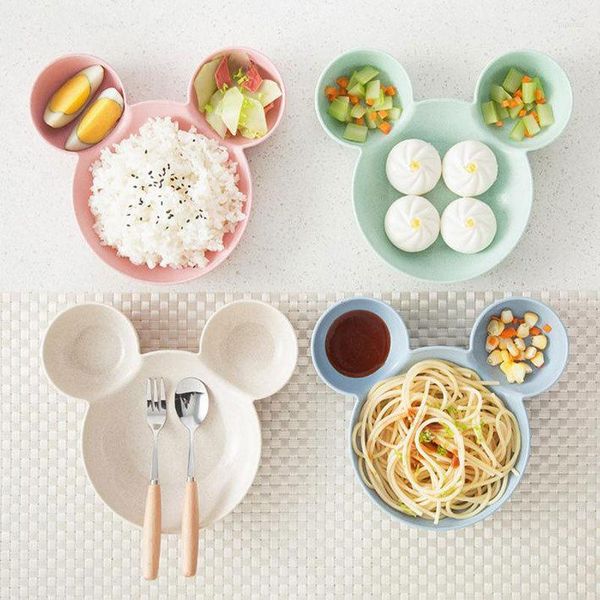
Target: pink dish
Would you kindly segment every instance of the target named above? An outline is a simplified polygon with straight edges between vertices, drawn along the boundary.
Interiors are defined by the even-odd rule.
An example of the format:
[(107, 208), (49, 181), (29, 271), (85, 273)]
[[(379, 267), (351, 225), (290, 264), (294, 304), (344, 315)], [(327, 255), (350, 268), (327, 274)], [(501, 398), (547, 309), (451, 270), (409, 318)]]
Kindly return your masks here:
[[(245, 150), (267, 139), (281, 121), (285, 105), (285, 88), (279, 72), (269, 59), (257, 51), (247, 48), (238, 47), (222, 49), (210, 55), (196, 69), (190, 81), (186, 103), (163, 100), (128, 104), (124, 88), (116, 72), (104, 61), (94, 56), (85, 54), (67, 55), (52, 62), (43, 70), (34, 83), (30, 103), (31, 116), (35, 127), (46, 142), (62, 151), (78, 156), (73, 182), (73, 200), (75, 215), (83, 236), (94, 252), (107, 264), (122, 273), (135, 279), (158, 284), (182, 283), (205, 275), (224, 261), (237, 245), (247, 225), (252, 203), (252, 187), (251, 174), (245, 154)], [(231, 159), (237, 162), (239, 178), (238, 187), (247, 197), (243, 211), (247, 218), (240, 222), (234, 231), (224, 236), (224, 250), (217, 252), (207, 252), (208, 264), (202, 268), (186, 268), (178, 269), (158, 267), (151, 269), (144, 265), (135, 265), (126, 258), (118, 256), (114, 248), (103, 245), (93, 228), (94, 218), (89, 208), (88, 203), (92, 181), (90, 166), (98, 159), (102, 148), (119, 142), (137, 131), (149, 117), (167, 117), (179, 123), (180, 128), (187, 129), (193, 126), (203, 135), (216, 139), (228, 149)], [(197, 109), (193, 82), (197, 72), (204, 63), (219, 55), (228, 54), (234, 51), (246, 52), (256, 65), (261, 75), (277, 82), (283, 94), (275, 103), (274, 109), (267, 113), (268, 133), (261, 138), (249, 140), (240, 136), (221, 139), (205, 120), (204, 115)], [(53, 92), (65, 81), (80, 70), (95, 63), (105, 67), (105, 77), (95, 96), (108, 87), (115, 87), (122, 93), (125, 103), (123, 114), (113, 131), (102, 141), (88, 149), (78, 152), (69, 152), (64, 149), (64, 143), (76, 121), (60, 129), (52, 129), (43, 122), (44, 109)]]

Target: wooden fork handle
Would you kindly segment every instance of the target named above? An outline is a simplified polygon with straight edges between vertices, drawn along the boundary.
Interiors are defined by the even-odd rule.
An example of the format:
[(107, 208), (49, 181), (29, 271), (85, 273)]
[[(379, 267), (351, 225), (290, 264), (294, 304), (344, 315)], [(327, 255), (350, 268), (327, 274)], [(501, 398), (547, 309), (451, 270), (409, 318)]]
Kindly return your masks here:
[(153, 482), (148, 486), (143, 526), (142, 547), (142, 567), (143, 577), (148, 580), (153, 580), (157, 578), (158, 574), (160, 554), (161, 530), (161, 492), (159, 484)]
[(186, 485), (182, 517), (182, 528), (181, 532), (182, 538), (183, 562), (182, 573), (187, 577), (196, 575), (197, 566), (199, 531), (199, 521), (198, 490), (196, 481), (192, 479), (187, 481)]

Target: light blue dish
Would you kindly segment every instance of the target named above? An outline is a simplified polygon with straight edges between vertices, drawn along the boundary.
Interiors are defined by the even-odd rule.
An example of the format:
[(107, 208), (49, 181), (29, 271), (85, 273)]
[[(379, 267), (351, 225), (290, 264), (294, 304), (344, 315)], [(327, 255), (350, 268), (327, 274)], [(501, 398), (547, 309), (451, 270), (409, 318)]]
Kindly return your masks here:
[[(518, 243), (526, 228), (533, 200), (533, 183), (527, 152), (541, 148), (555, 140), (566, 127), (572, 112), (572, 91), (568, 78), (560, 66), (544, 53), (528, 50), (509, 52), (492, 61), (483, 71), (477, 83), (472, 103), (454, 99), (430, 99), (415, 101), (409, 77), (400, 63), (390, 55), (377, 50), (355, 49), (340, 55), (325, 68), (315, 89), (315, 106), (318, 119), (326, 132), (338, 143), (360, 150), (354, 173), (352, 190), (354, 211), (359, 226), (369, 244), (382, 259), (398, 270), (419, 279), (447, 283), (468, 280), (489, 271), (506, 258)], [(491, 245), (477, 254), (461, 254), (448, 247), (440, 236), (434, 244), (424, 251), (416, 253), (403, 252), (390, 242), (384, 231), (384, 217), (390, 205), (403, 194), (394, 189), (387, 179), (385, 169), (386, 159), (392, 147), (402, 140), (412, 138), (422, 139), (432, 144), (442, 157), (451, 146), (463, 140), (478, 140), (490, 146), (498, 161), (498, 178), (488, 191), (478, 197), (493, 209), (497, 222), (497, 233)], [(337, 77), (350, 74), (364, 65), (372, 65), (379, 70), (382, 83), (395, 85), (403, 113), (387, 136), (376, 130), (370, 132), (364, 144), (347, 141), (343, 137), (345, 126), (330, 116), (327, 111), (329, 104), (324, 94), (325, 87), (334, 83)], [(501, 84), (511, 65), (541, 77), (555, 116), (555, 123), (532, 138), (517, 142), (510, 140), (509, 135), (513, 122), (509, 120), (502, 129), (484, 124), (481, 112), (481, 102), (488, 100), (491, 82)], [(441, 214), (448, 204), (457, 198), (440, 179), (435, 188), (424, 195)]]
[[(355, 403), (348, 434), (348, 441), (353, 465), (358, 479), (373, 502), (394, 519), (414, 527), (439, 531), (460, 529), (474, 524), (493, 514), (510, 496), (523, 476), (530, 453), (530, 429), (524, 402), (526, 398), (540, 394), (552, 386), (559, 378), (567, 363), (569, 347), (566, 329), (554, 311), (541, 302), (529, 298), (511, 297), (491, 304), (478, 317), (472, 329), (468, 348), (433, 346), (410, 350), (407, 330), (402, 318), (386, 303), (371, 298), (359, 297), (341, 301), (330, 308), (319, 319), (315, 327), (311, 342), (311, 351), (314, 366), (322, 380), (330, 387), (339, 393), (353, 397)], [(508, 408), (516, 416), (522, 439), (522, 446), (515, 468), (520, 475), (510, 474), (506, 491), (501, 498), (478, 514), (468, 519), (443, 519), (436, 525), (431, 521), (407, 515), (390, 507), (371, 489), (365, 485), (358, 471), (358, 460), (352, 449), (352, 432), (369, 389), (378, 381), (405, 372), (412, 364), (425, 359), (443, 359), (476, 371), (482, 379), (505, 382), (492, 387)], [(487, 364), (487, 353), (485, 349), (486, 329), (491, 315), (498, 315), (503, 307), (511, 308), (515, 315), (521, 315), (528, 310), (539, 314), (541, 324), (549, 324), (553, 330), (548, 334), (549, 342), (544, 352), (545, 365), (528, 376), (524, 384), (508, 384), (500, 370)], [(328, 360), (325, 349), (325, 339), (328, 330), (335, 319), (350, 310), (368, 310), (380, 316), (386, 323), (390, 332), (391, 342), (390, 353), (386, 362), (380, 369), (368, 377), (354, 378), (343, 376), (335, 370)]]

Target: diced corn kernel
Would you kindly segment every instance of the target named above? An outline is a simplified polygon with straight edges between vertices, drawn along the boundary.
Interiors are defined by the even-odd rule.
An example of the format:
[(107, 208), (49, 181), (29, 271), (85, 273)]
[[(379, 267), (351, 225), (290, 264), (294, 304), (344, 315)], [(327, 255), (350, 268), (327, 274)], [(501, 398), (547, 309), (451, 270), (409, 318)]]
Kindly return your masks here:
[(488, 364), (492, 366), (496, 366), (500, 364), (502, 361), (502, 354), (500, 350), (494, 350), (488, 355), (487, 360)]
[(527, 324), (529, 328), (533, 327), (538, 322), (539, 318), (537, 314), (532, 312), (525, 312), (523, 316), (523, 318), (525, 322), (525, 324)]
[(512, 367), (512, 375), (516, 383), (523, 383), (526, 375), (526, 371), (521, 363), (514, 363)]
[(499, 320), (497, 318), (493, 317), (488, 324), (487, 329), (488, 334), (494, 336), (498, 336), (502, 332), (504, 328), (504, 324)]
[(488, 353), (497, 348), (498, 348), (499, 342), (499, 338), (496, 336), (489, 336), (486, 340), (486, 350)]
[(507, 339), (509, 338), (504, 338), (500, 337), (499, 340), (499, 349), (504, 350), (506, 350), (507, 344), (509, 340)]
[(512, 359), (508, 351), (506, 350), (502, 350), (501, 353), (502, 361), (505, 362), (510, 362)]
[(520, 338), (525, 338), (529, 336), (530, 330), (529, 332), (530, 329), (528, 325), (524, 323), (520, 324), (517, 330), (517, 336)]
[(511, 310), (509, 309), (506, 309), (502, 310), (500, 319), (504, 324), (508, 324), (512, 322), (513, 318), (513, 314)]
[(514, 357), (518, 356), (519, 352), (513, 340), (509, 340), (507, 345), (507, 349), (511, 356)]
[(523, 351), (526, 349), (526, 345), (523, 339), (519, 337), (514, 339), (514, 343), (517, 348), (522, 351)]
[(500, 368), (505, 375), (509, 383), (514, 383), (514, 377), (512, 371), (512, 367), (514, 363), (511, 362), (513, 361), (508, 361), (501, 363)]
[(533, 372), (533, 371), (532, 367), (528, 364), (526, 363), (522, 363), (525, 370), (527, 374), (529, 374)]
[(533, 346), (541, 350), (545, 349), (547, 345), (547, 337), (544, 335), (539, 334), (541, 335), (532, 336), (532, 342), (531, 342)]
[(516, 361), (522, 361), (525, 359), (523, 351), (519, 350), (518, 356), (514, 357)]
[(544, 364), (544, 356), (542, 352), (538, 351), (535, 356), (531, 359), (531, 363), (535, 365), (535, 366), (539, 368), (540, 367)]
[(530, 360), (531, 359), (536, 355), (537, 351), (537, 350), (534, 346), (531, 346), (527, 347), (524, 353), (525, 358)]

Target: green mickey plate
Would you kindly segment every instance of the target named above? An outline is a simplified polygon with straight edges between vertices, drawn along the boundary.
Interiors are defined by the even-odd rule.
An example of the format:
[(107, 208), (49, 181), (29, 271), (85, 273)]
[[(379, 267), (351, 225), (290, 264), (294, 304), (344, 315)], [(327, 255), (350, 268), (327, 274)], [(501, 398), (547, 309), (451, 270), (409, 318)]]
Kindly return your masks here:
[[(409, 78), (401, 64), (388, 54), (374, 50), (358, 49), (342, 54), (325, 69), (318, 82), (315, 94), (317, 116), (327, 133), (339, 143), (357, 148), (360, 152), (353, 178), (353, 203), (358, 224), (370, 245), (389, 264), (400, 271), (419, 279), (448, 283), (467, 280), (483, 274), (501, 262), (515, 247), (526, 228), (533, 200), (533, 182), (527, 153), (551, 143), (561, 133), (570, 118), (572, 107), (572, 93), (569, 81), (562, 68), (546, 55), (533, 51), (517, 51), (503, 55), (488, 65), (480, 76), (472, 103), (451, 99), (432, 99), (414, 102)], [(488, 144), (498, 160), (498, 178), (488, 191), (478, 197), (491, 207), (496, 217), (498, 229), (492, 244), (481, 252), (469, 255), (458, 253), (448, 247), (440, 236), (432, 246), (420, 253), (406, 253), (395, 247), (388, 239), (384, 230), (384, 218), (388, 208), (401, 194), (388, 183), (384, 167), (388, 153), (399, 141), (411, 138), (421, 139), (433, 144), (442, 158), (449, 148), (458, 142), (471, 139)], [(387, 136), (376, 130), (370, 132), (366, 143), (360, 144), (343, 139), (344, 125), (327, 115), (328, 103), (323, 90), (342, 75), (348, 75), (364, 65), (372, 65), (379, 70), (382, 83), (395, 85), (403, 113)], [(480, 112), (481, 102), (489, 100), (490, 84), (502, 82), (511, 65), (542, 78), (547, 99), (553, 107), (555, 123), (541, 131), (537, 136), (516, 143), (508, 138), (513, 122), (509, 121), (501, 128), (485, 125)], [(440, 179), (436, 187), (425, 195), (441, 213), (457, 195), (451, 192)]]

